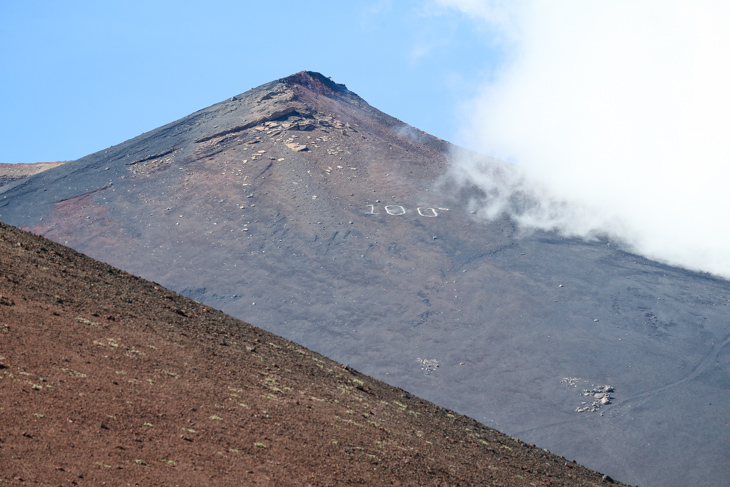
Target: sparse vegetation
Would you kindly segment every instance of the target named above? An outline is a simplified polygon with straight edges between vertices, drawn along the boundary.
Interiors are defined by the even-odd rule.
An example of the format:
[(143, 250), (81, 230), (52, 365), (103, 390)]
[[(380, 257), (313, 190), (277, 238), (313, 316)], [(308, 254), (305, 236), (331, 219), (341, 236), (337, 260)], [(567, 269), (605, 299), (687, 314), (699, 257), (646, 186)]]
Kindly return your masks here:
[(99, 327), (101, 323), (94, 322), (85, 318), (81, 317), (77, 317), (75, 321), (81, 323), (94, 327)]
[(89, 377), (85, 374), (71, 369), (63, 368), (61, 370), (69, 375), (81, 378), (86, 378)]

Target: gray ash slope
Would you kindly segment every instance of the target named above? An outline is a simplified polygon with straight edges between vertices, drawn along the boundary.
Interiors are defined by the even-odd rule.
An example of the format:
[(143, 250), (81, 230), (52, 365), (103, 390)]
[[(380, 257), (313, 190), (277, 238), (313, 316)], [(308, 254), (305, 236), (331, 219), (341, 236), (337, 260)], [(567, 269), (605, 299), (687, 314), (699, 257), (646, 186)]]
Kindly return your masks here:
[(303, 72), (262, 86), (123, 143), (0, 189), (0, 220), (29, 229), (295, 341), (385, 381), (626, 482), (643, 485), (722, 485), (730, 473), (730, 416), (725, 405), (730, 399), (730, 285), (727, 281), (645, 260), (600, 242), (582, 242), (542, 232), (520, 237), (508, 218), (484, 223), (466, 212), (466, 196), (434, 189), (447, 170), (450, 145), (376, 110), (352, 92), (315, 73)]

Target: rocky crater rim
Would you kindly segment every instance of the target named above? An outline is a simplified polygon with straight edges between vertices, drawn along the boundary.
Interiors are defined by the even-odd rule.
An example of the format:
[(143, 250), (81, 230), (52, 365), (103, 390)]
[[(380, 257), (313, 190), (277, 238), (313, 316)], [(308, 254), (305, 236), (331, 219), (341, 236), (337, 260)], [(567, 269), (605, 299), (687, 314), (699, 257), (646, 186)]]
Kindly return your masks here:
[(302, 86), (324, 96), (331, 96), (336, 93), (341, 94), (356, 95), (347, 89), (346, 85), (336, 83), (330, 78), (326, 77), (320, 73), (311, 71), (302, 71), (284, 78), (280, 80), (290, 86), (297, 85)]

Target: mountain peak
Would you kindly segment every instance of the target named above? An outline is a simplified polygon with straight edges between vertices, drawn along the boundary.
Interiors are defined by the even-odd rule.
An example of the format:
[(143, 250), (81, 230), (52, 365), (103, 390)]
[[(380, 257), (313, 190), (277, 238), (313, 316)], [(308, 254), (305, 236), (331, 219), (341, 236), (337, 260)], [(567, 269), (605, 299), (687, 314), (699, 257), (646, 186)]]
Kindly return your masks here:
[[(599, 242), (585, 242), (545, 232), (522, 234), (508, 217), (480, 221), (471, 212), (469, 188), (437, 184), (448, 179), (452, 146), (376, 109), (343, 86), (318, 73), (304, 71), (265, 84), (122, 143), (0, 188), (0, 220), (28, 229), (293, 340), (439, 404), (499, 427), (509, 434), (641, 485), (724, 485), (730, 472), (728, 463), (712, 459), (730, 443), (730, 430), (717, 428), (726, 417), (720, 407), (730, 399), (723, 381), (728, 375), (727, 299), (730, 283), (644, 260)], [(373, 407), (352, 426), (368, 417), (379, 422), (384, 409), (368, 398)], [(487, 463), (504, 449), (483, 450)], [(400, 401), (395, 410), (409, 415), (410, 405)], [(667, 423), (678, 431), (668, 438)], [(496, 169), (483, 177), (499, 178)], [(7, 278), (22, 273), (3, 271)]]
[(320, 73), (311, 71), (302, 71), (283, 78), (283, 81), (289, 85), (299, 85), (324, 95), (330, 95), (333, 93), (351, 93), (344, 84), (335, 83), (331, 78), (325, 76)]

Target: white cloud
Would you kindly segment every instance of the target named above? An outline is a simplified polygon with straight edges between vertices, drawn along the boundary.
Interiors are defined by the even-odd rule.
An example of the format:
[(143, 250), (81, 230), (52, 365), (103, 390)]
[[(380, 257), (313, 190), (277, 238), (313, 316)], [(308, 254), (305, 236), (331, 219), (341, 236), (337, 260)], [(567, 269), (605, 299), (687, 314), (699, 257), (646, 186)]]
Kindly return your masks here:
[[(466, 121), (461, 142), (479, 151), (515, 162), (526, 174), (511, 177), (511, 183), (499, 187), (497, 192), (506, 196), (517, 187), (541, 201), (528, 213), (511, 210), (525, 226), (556, 229), (564, 233), (589, 237), (604, 232), (629, 244), (634, 251), (654, 259), (730, 277), (730, 57), (730, 4), (718, 1), (691, 2), (674, 0), (650, 1), (615, 0), (611, 2), (578, 0), (519, 2), (515, 9), (501, 2), (466, 0), (437, 0), (443, 8), (455, 8), (492, 29), (497, 29), (501, 38), (509, 40), (510, 60), (464, 111)], [(473, 161), (461, 162), (456, 171), (474, 181), (490, 185)], [(491, 202), (486, 209), (493, 213), (496, 207)]]
[(513, 1), (499, 0), (433, 0), (432, 5), (436, 7), (440, 7), (444, 9), (454, 9), (460, 11), (470, 17), (490, 25), (498, 25), (504, 30), (509, 29), (522, 3)]

